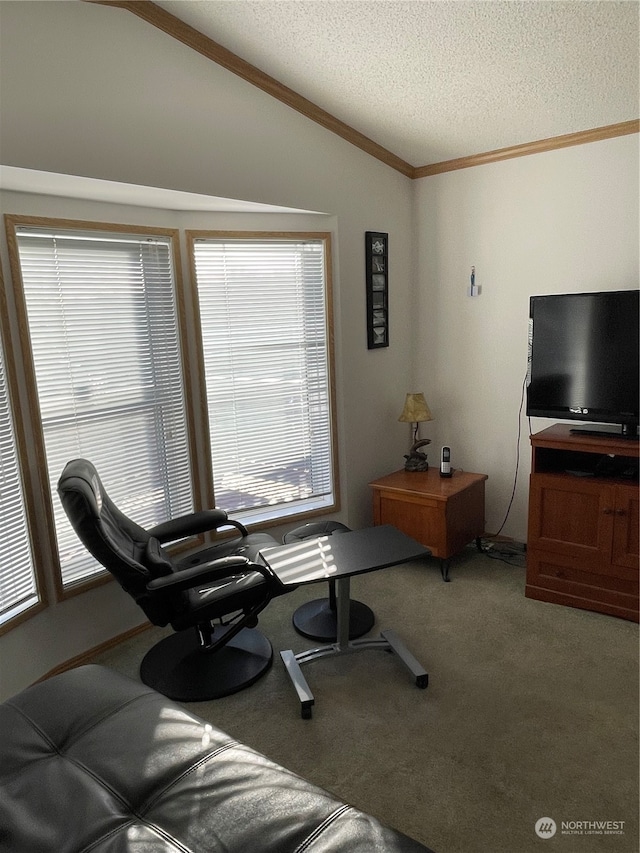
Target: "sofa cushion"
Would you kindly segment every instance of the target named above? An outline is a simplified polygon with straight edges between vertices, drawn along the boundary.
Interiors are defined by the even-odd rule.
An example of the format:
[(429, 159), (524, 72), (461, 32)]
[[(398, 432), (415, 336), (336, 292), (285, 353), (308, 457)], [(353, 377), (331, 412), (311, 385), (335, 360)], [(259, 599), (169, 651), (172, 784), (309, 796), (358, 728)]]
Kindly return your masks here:
[(425, 853), (425, 847), (347, 805), (232, 738), (144, 685), (100, 666), (82, 666), (35, 685), (0, 705), (0, 850), (45, 853), (134, 853), (179, 853), (367, 853)]

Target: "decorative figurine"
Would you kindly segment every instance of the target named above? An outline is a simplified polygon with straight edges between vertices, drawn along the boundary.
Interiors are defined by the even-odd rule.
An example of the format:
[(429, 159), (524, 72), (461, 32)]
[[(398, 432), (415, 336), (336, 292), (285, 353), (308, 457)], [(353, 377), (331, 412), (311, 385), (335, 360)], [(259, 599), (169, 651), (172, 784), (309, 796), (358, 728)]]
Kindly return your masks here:
[(429, 439), (422, 439), (415, 442), (412, 446), (408, 455), (404, 455), (405, 461), (405, 471), (420, 472), (428, 470), (427, 454), (419, 451), (418, 448), (429, 444), (432, 441)]

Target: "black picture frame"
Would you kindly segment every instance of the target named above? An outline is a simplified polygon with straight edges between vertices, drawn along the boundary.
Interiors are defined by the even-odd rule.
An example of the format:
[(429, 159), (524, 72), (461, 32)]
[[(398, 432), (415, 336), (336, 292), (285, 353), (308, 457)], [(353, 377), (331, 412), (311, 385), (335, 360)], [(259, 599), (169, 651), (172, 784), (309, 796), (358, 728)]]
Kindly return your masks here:
[(388, 233), (367, 231), (365, 235), (366, 287), (367, 327), (367, 344), (369, 349), (389, 347), (389, 322), (388, 279), (389, 269), (388, 246)]

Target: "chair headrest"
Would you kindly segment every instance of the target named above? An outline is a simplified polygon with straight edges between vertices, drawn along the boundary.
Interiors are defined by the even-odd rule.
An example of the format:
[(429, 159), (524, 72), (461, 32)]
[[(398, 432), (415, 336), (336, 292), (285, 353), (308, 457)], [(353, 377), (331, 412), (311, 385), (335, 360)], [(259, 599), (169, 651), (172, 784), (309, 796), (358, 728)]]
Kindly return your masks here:
[(58, 482), (58, 491), (61, 496), (66, 492), (80, 493), (85, 500), (87, 507), (96, 518), (100, 517), (102, 511), (104, 490), (96, 469), (92, 463), (84, 459), (76, 459), (71, 461), (66, 465)]
[(58, 481), (58, 491), (63, 507), (72, 526), (80, 539), (94, 557), (120, 581), (127, 591), (143, 593), (149, 578), (171, 572), (171, 563), (163, 554), (160, 546), (147, 552), (150, 535), (134, 521), (126, 516), (112, 501), (103, 485), (94, 465), (85, 459), (76, 459), (67, 463)]

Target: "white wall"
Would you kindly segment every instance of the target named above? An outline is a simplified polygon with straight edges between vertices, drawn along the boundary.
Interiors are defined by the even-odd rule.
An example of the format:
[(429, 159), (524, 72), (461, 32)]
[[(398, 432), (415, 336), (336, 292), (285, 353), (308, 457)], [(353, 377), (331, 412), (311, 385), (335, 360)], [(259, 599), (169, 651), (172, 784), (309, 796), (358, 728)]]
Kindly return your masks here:
[[(496, 532), (504, 520), (512, 490), (518, 456), (520, 461), (515, 499), (502, 533), (526, 541), (527, 496), (530, 467), (529, 422), (519, 409), (527, 362), (528, 297), (537, 294), (638, 288), (639, 236), (638, 135), (632, 135), (430, 177), (416, 182), (416, 213), (419, 280), (417, 306), (422, 328), (414, 347), (416, 383), (424, 389), (435, 419), (427, 428), (438, 444), (451, 444), (453, 465), (487, 474), (487, 531)], [(472, 264), (483, 293), (477, 299), (466, 296)], [(554, 421), (532, 419), (533, 433), (550, 425)], [(523, 428), (519, 451), (516, 444), (519, 424)]]

